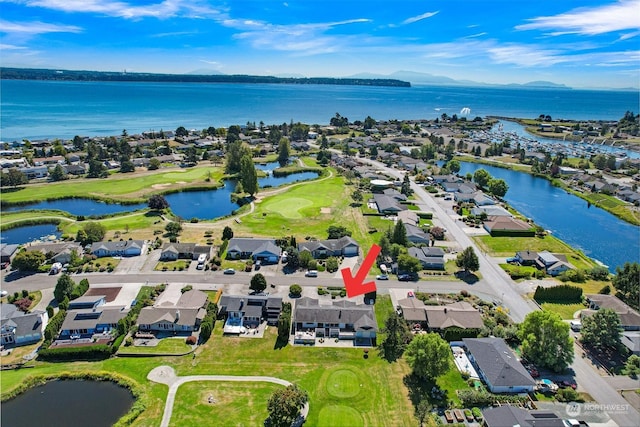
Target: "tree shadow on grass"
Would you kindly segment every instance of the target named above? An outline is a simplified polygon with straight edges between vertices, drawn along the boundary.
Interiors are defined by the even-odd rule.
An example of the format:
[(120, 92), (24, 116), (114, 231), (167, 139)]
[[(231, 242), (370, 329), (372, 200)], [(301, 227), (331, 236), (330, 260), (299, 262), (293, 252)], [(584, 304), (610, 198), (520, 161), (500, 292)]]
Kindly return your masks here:
[(403, 377), (403, 382), (407, 388), (409, 393), (409, 397), (414, 407), (417, 407), (421, 401), (428, 401), (433, 407), (448, 407), (449, 400), (448, 391), (442, 389), (432, 380), (425, 380), (413, 374), (408, 374)]
[(478, 276), (471, 272), (467, 272), (467, 271), (462, 270), (455, 273), (455, 277), (463, 281), (468, 284), (474, 284), (479, 281), (479, 280)]

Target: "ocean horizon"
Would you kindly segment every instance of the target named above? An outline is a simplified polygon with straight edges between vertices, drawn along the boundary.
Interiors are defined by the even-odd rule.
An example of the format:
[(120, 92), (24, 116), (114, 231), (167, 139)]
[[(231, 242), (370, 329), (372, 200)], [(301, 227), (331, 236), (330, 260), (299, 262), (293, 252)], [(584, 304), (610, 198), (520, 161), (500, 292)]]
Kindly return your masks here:
[(377, 120), (410, 120), (435, 119), (443, 114), (463, 116), (462, 108), (471, 109), (466, 118), (493, 116), (535, 118), (542, 114), (559, 119), (584, 120), (618, 120), (628, 111), (638, 112), (639, 92), (556, 88), (488, 87), (415, 85), (408, 88), (357, 86), (282, 84), (201, 83), (43, 81), (0, 80), (1, 105), (0, 118), (0, 139), (4, 142), (26, 139), (69, 139), (75, 136), (101, 136), (120, 135), (125, 128), (130, 135), (146, 131), (174, 130), (181, 125), (189, 129), (202, 129), (210, 126), (224, 127), (262, 121), (265, 125), (295, 122), (324, 125), (338, 112), (351, 121), (364, 120), (368, 115)]

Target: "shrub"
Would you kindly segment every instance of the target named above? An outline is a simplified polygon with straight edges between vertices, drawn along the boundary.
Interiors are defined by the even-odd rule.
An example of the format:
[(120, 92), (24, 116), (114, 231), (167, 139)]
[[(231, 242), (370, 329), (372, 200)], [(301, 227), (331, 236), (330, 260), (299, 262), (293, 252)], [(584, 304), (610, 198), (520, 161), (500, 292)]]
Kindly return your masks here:
[(611, 293), (611, 289), (610, 285), (606, 285), (597, 293), (601, 294), (608, 295)]
[(23, 289), (21, 292), (23, 298), (24, 298), (28, 297), (29, 293), (28, 290)]
[(54, 315), (54, 308), (50, 305), (46, 307), (46, 311), (49, 319), (51, 319)]
[(16, 299), (13, 303), (19, 310), (24, 312), (28, 312), (30, 305), (31, 307), (32, 300), (27, 297), (28, 298), (21, 298), (17, 300)]
[(197, 340), (195, 336), (192, 335), (186, 338), (186, 344), (191, 345), (195, 345), (197, 342)]
[(193, 286), (192, 285), (188, 285), (186, 286), (181, 289), (181, 293), (184, 293), (189, 291), (193, 289)]
[(72, 347), (50, 348), (44, 350), (40, 350), (38, 354), (38, 359), (42, 360), (51, 361), (86, 360), (95, 360), (106, 359), (112, 355), (111, 347), (105, 344), (99, 344), (97, 345), (82, 347)]
[(125, 346), (127, 347), (133, 345), (133, 338), (129, 336), (129, 337), (126, 338), (125, 342)]
[(578, 392), (577, 392), (571, 388), (565, 388), (559, 390), (556, 395), (556, 399), (560, 402), (579, 402), (583, 401)]
[(570, 303), (578, 303), (582, 301), (582, 288), (570, 285), (561, 285), (548, 288), (545, 288), (538, 286), (534, 294), (534, 299), (538, 302), (547, 302)]

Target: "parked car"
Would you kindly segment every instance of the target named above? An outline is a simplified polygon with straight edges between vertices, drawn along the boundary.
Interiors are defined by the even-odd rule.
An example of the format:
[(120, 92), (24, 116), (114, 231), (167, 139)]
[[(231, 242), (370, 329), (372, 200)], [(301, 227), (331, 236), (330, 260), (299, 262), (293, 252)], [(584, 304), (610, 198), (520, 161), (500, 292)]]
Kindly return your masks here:
[(378, 280), (389, 280), (389, 279), (388, 275), (384, 274), (380, 274), (382, 275), (377, 275), (376, 278)]
[(231, 268), (228, 268), (223, 271), (224, 274), (231, 275), (235, 274), (235, 269)]
[(563, 380), (557, 383), (559, 387), (564, 388), (571, 388), (575, 390), (577, 388), (577, 384), (574, 382), (570, 380)]
[(518, 258), (512, 257), (508, 257), (510, 258), (506, 258), (506, 262), (510, 264), (517, 264), (519, 263), (517, 259)]
[(407, 296), (409, 298), (414, 298), (415, 296), (414, 292), (412, 291), (408, 291)]
[(570, 327), (572, 331), (577, 332), (581, 331), (582, 326), (581, 322), (576, 320), (572, 320), (570, 323)]
[(318, 277), (318, 271), (316, 270), (310, 270), (305, 273), (306, 278), (307, 277)]
[(402, 274), (398, 275), (398, 280), (401, 281), (410, 281), (414, 280), (414, 277), (410, 274)]

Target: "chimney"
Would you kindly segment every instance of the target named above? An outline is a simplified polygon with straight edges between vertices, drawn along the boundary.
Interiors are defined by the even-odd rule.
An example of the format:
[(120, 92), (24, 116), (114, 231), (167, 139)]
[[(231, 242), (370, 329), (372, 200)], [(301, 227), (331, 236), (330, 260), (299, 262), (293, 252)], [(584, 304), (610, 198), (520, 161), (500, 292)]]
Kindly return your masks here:
[(180, 317), (180, 311), (178, 310), (177, 309), (175, 314), (176, 322), (179, 321)]
[(444, 311), (445, 315), (447, 313), (447, 309), (445, 306)]

